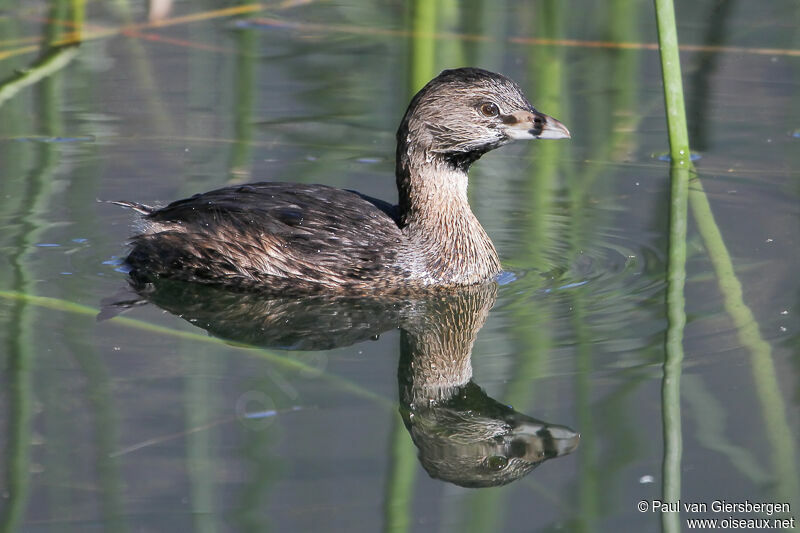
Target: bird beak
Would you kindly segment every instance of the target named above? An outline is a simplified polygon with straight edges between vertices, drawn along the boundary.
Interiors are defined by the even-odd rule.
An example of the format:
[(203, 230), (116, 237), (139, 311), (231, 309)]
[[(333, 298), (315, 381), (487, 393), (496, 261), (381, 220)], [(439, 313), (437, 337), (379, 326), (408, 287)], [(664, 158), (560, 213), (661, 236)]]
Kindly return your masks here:
[(534, 117), (534, 126), (530, 131), (531, 134), (540, 139), (568, 139), (572, 136), (564, 124), (552, 117), (538, 112), (532, 114)]
[(517, 140), (528, 139), (567, 139), (571, 138), (570, 133), (564, 124), (554, 118), (534, 110), (532, 111), (518, 111), (514, 113), (503, 117), (503, 122), (508, 125), (506, 132), (509, 138)]

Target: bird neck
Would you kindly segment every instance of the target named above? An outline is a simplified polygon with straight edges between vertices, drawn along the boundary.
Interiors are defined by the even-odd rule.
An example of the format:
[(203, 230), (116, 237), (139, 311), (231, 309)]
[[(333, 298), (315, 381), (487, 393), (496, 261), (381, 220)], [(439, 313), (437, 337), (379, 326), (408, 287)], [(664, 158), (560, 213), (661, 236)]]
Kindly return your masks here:
[(440, 285), (467, 285), (491, 278), (501, 271), (498, 255), (490, 239), (470, 208), (467, 195), (468, 181), (467, 168), (480, 154), (470, 160), (468, 154), (456, 160), (422, 148), (407, 145), (398, 147), (397, 180), (399, 195), (400, 220), (403, 232), (425, 260), (430, 283)]

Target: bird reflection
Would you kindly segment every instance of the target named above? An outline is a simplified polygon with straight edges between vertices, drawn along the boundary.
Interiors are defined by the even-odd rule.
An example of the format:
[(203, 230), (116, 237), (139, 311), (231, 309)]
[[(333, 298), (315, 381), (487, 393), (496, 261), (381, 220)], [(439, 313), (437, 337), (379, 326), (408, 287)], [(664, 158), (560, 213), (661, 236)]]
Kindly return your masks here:
[(550, 424), (525, 415), (490, 397), (472, 380), (471, 353), (475, 339), (496, 299), (497, 286), (493, 283), (462, 288), (456, 291), (440, 291), (416, 295), (334, 296), (322, 294), (281, 298), (254, 293), (237, 293), (225, 289), (171, 281), (136, 287), (138, 296), (126, 302), (117, 301), (112, 308), (148, 301), (205, 329), (214, 336), (248, 344), (283, 349), (322, 350), (345, 346), (368, 339), (394, 328), (401, 329), (401, 354), (398, 371), (400, 410), (405, 426), (418, 450), (420, 463), (432, 477), (467, 487), (486, 487), (506, 484), (525, 475), (545, 460), (571, 453), (579, 443), (579, 434), (564, 426)]
[(570, 453), (577, 447), (580, 436), (567, 427), (547, 423), (520, 413), (488, 396), (472, 379), (471, 354), (474, 341), (496, 299), (496, 284), (465, 288), (457, 292), (426, 300), (424, 312), (407, 317), (402, 326), (401, 338), (402, 348), (398, 372), (401, 412), (406, 427), (419, 451), (420, 462), (431, 476), (465, 487), (487, 487), (507, 484), (525, 475), (545, 460)]

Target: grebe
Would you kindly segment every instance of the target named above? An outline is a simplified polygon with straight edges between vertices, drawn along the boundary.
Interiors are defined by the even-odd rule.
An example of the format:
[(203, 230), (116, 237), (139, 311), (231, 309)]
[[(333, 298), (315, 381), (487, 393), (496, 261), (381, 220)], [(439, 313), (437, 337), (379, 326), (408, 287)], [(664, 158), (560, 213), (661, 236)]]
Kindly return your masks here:
[(468, 168), (486, 152), (518, 139), (568, 139), (570, 135), (564, 124), (534, 109), (516, 83), (504, 76), (474, 67), (444, 70), (413, 97), (397, 132), (396, 173), (399, 201), (396, 206), (355, 192), (320, 185), (268, 182), (226, 187), (180, 200), (159, 208), (132, 202), (114, 202), (142, 213), (142, 231), (131, 239), (132, 248), (126, 260), (134, 279), (146, 282), (164, 278), (272, 290), (400, 290), (471, 285), (493, 279), (502, 271), (496, 249), (470, 208), (467, 196)]

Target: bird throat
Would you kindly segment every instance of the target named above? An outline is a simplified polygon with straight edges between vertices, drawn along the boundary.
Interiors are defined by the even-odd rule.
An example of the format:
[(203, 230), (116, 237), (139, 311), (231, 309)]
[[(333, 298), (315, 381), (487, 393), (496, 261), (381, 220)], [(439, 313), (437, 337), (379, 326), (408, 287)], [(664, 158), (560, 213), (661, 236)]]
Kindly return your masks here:
[(426, 283), (447, 285), (452, 284), (464, 285), (478, 282), (492, 277), (501, 271), (500, 262), (493, 244), (470, 208), (467, 195), (468, 177), (466, 170), (470, 164), (453, 165), (451, 160), (441, 154), (426, 152), (422, 153), (408, 153), (404, 161), (398, 161), (397, 178), (400, 197), (401, 225), (403, 232), (416, 249), (420, 251), (430, 278)]

